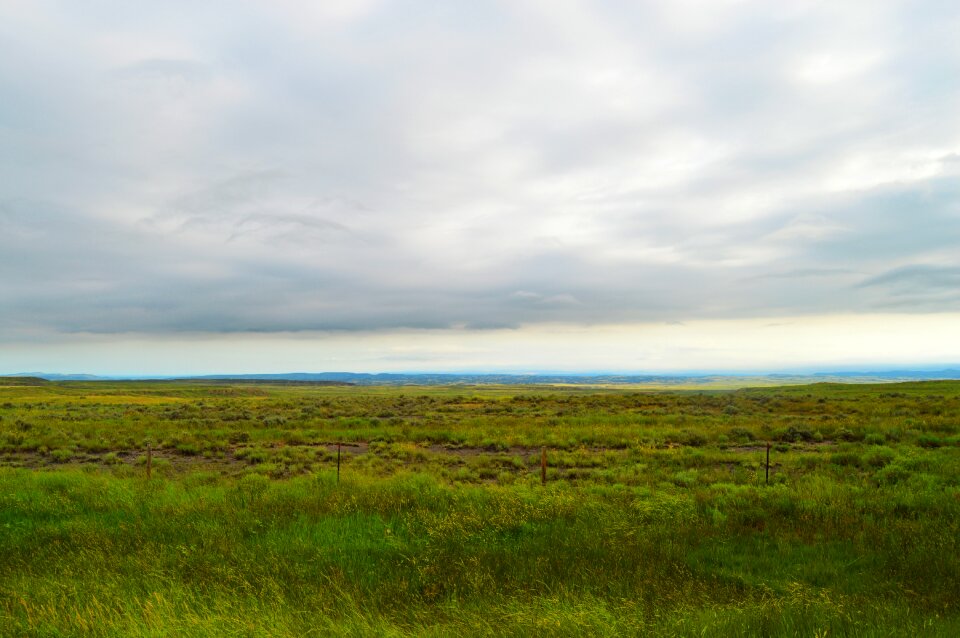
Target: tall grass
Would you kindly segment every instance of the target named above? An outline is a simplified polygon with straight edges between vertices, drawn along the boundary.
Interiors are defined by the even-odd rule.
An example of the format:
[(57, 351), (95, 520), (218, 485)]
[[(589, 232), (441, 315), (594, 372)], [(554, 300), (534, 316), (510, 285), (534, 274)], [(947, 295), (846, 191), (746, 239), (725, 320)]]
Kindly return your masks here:
[(450, 485), (423, 473), (400, 473), (388, 478), (353, 476), (338, 484), (330, 472), (280, 481), (252, 475), (237, 479), (198, 474), (166, 479), (123, 478), (97, 471), (36, 472), (0, 469), (0, 625), (6, 635), (198, 636), (389, 635), (791, 635), (960, 635), (957, 595), (960, 590), (960, 494), (954, 486), (919, 493), (903, 484), (864, 488), (821, 476), (772, 487), (721, 484), (691, 488), (518, 483), (507, 486)]

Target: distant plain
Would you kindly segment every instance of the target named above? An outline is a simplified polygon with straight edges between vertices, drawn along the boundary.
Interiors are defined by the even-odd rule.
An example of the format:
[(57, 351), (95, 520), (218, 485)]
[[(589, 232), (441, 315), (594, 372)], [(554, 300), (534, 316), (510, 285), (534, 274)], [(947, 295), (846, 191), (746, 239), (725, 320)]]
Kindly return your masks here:
[(47, 382), (0, 379), (0, 621), (4, 635), (51, 636), (535, 635), (960, 636), (960, 381), (862, 385), (829, 383), (736, 389), (599, 386), (328, 386), (289, 384), (177, 382)]

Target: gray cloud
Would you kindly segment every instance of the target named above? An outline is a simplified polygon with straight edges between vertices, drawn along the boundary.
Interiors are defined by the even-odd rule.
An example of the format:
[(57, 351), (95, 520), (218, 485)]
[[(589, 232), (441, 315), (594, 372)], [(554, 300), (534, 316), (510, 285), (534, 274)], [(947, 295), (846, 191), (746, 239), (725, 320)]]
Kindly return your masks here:
[(601, 323), (897, 310), (960, 311), (956, 287), (960, 266), (960, 119), (960, 54), (955, 43), (960, 11), (946, 3), (852, 3), (734, 4), (541, 2), (444, 4), (359, 0), (325, 8), (297, 0), (272, 3), (167, 3), (149, 8), (104, 0), (80, 8), (65, 2), (12, 3), (0, 8), (0, 336), (10, 339), (27, 332), (153, 333), (475, 327), (508, 327), (546, 322)]
[(860, 285), (865, 287), (872, 286), (888, 286), (927, 291), (948, 290), (954, 290), (960, 288), (960, 267), (942, 267), (923, 265), (913, 265), (892, 270), (864, 281)]
[(910, 310), (922, 312), (960, 305), (960, 267), (949, 267), (920, 264), (916, 264), (893, 269), (868, 279), (860, 283), (860, 287), (878, 289), (882, 291), (883, 297), (880, 303), (884, 307)]

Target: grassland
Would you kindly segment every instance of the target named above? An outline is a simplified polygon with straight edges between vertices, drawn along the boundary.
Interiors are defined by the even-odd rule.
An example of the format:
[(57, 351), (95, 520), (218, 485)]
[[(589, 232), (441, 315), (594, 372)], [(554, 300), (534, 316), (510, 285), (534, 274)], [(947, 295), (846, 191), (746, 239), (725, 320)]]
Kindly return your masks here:
[[(960, 383), (940, 382), (876, 385), (818, 385), (702, 392), (671, 392), (571, 387), (323, 387), (236, 384), (73, 382), (0, 387), (0, 632), (9, 636), (592, 635), (739, 636), (958, 636), (960, 623)], [(548, 449), (547, 483), (540, 484), (541, 448)], [(764, 462), (768, 441), (772, 445), (769, 483)], [(146, 447), (151, 449), (151, 479), (146, 478)], [(337, 443), (342, 443), (340, 477), (337, 481)]]

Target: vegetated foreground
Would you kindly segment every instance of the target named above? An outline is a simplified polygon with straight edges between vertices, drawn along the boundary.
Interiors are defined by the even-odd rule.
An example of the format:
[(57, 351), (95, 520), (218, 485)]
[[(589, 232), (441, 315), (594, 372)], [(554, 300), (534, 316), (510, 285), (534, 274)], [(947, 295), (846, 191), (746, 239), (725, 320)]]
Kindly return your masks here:
[[(142, 383), (68, 383), (0, 388), (0, 636), (588, 635), (959, 636), (960, 618), (960, 382), (935, 382), (869, 386), (819, 385), (701, 393), (545, 387), (360, 388)], [(546, 485), (541, 484), (541, 447), (547, 447)], [(767, 483), (766, 442), (772, 443)]]

